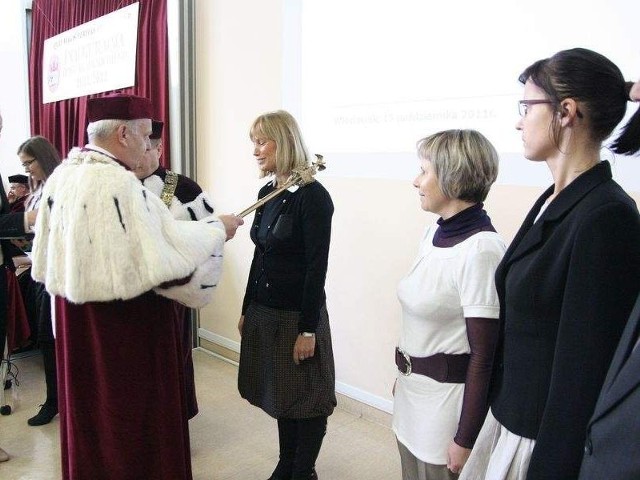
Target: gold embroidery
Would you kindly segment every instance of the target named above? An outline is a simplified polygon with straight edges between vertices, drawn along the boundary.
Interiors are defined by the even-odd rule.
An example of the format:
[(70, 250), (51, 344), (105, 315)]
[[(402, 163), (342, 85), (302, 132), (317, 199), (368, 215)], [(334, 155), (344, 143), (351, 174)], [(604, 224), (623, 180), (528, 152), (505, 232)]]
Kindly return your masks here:
[(178, 174), (168, 170), (167, 169), (163, 189), (161, 194), (161, 198), (164, 204), (169, 208), (170, 208), (172, 200), (174, 196), (178, 181)]

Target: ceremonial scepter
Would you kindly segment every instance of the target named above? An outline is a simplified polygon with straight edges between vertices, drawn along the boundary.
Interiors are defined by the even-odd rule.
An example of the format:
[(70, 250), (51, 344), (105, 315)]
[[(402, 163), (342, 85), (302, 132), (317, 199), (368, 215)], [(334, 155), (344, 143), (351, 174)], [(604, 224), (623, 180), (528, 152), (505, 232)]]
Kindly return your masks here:
[(290, 176), (285, 183), (269, 194), (259, 200), (241, 212), (236, 216), (244, 217), (294, 185), (303, 186), (314, 181), (315, 181), (314, 175), (319, 171), (325, 170), (326, 166), (322, 155), (316, 153), (317, 160), (307, 167), (293, 170)]

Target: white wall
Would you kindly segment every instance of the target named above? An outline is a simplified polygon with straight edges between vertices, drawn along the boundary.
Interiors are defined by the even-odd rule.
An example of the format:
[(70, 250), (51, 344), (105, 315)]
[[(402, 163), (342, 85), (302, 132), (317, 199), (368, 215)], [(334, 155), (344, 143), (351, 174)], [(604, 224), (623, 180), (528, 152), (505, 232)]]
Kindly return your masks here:
[[(260, 183), (257, 177), (248, 135), (249, 126), (258, 113), (278, 108), (281, 102), (280, 87), (281, 75), (280, 44), (281, 0), (250, 0), (224, 1), (196, 0), (196, 70), (198, 182), (211, 194), (218, 212), (237, 212), (254, 202)], [(226, 245), (224, 276), (212, 304), (201, 312), (204, 327), (228, 339), (239, 340), (236, 328), (253, 248), (248, 236), (248, 227), (239, 231), (237, 237)]]
[[(332, 241), (326, 289), (335, 350), (338, 390), (384, 410), (391, 408), (391, 388), (395, 374), (393, 351), (400, 327), (400, 310), (395, 293), (398, 280), (405, 274), (414, 257), (421, 231), (436, 218), (422, 212), (410, 178), (404, 180), (350, 178), (331, 176), (330, 166), (319, 178), (331, 193), (335, 206)], [(252, 203), (262, 182), (257, 179), (248, 132), (252, 119), (265, 111), (281, 107), (283, 98), (282, 17), (283, 0), (196, 0), (197, 30), (198, 181), (212, 194), (219, 212), (238, 211)], [(224, 276), (212, 304), (201, 312), (201, 326), (227, 347), (237, 348), (239, 337), (236, 327), (253, 249), (248, 236), (248, 228), (242, 228), (234, 240), (227, 244)], [(541, 188), (502, 185), (494, 187), (486, 203), (487, 209), (497, 229), (509, 242)]]
[(8, 175), (24, 172), (17, 157), (16, 152), (20, 144), (30, 136), (28, 101), (27, 50), (25, 28), (25, 0), (1, 0), (0, 5), (0, 64), (2, 68), (2, 74), (0, 78), (0, 111), (4, 119), (2, 134), (0, 140), (0, 172), (5, 182)]
[[(415, 142), (427, 133), (452, 128), (472, 128), (480, 131), (494, 144), (502, 159), (497, 184), (545, 187), (552, 179), (548, 169), (523, 159), (521, 135), (512, 127), (519, 118), (516, 105), (522, 97), (522, 86), (516, 79), (526, 65), (563, 49), (579, 46), (595, 50), (607, 56), (630, 78), (640, 78), (640, 30), (636, 27), (640, 12), (640, 2), (631, 0), (541, 0), (526, 2), (460, 0), (456, 2), (426, 2), (422, 0), (289, 0), (284, 3), (286, 18), (285, 43), (285, 80), (294, 79), (286, 89), (284, 103), (306, 128), (308, 146), (323, 153), (333, 175), (375, 178), (406, 179), (416, 173)], [(617, 155), (614, 176), (626, 189), (640, 190), (640, 161)], [(581, 28), (559, 28), (548, 16), (552, 10), (555, 18), (568, 18)]]
[[(415, 254), (419, 237), (425, 226), (436, 219), (422, 212), (410, 178), (404, 180), (351, 178), (332, 176), (330, 167), (318, 177), (331, 193), (336, 206), (329, 269), (326, 288), (335, 349), (338, 390), (384, 410), (391, 407), (391, 388), (395, 374), (393, 352), (400, 325), (400, 310), (395, 293), (398, 280), (405, 274)], [(197, 146), (198, 182), (213, 195), (218, 212), (237, 212), (252, 203), (263, 180), (258, 179), (248, 135), (249, 125), (258, 114), (281, 107), (283, 103), (283, 4), (286, 0), (195, 0), (197, 51)], [(15, 152), (19, 144), (29, 136), (27, 56), (24, 34), (24, 0), (1, 0), (0, 5), (0, 63), (4, 70), (0, 86), (0, 105), (5, 121), (0, 147), (0, 171), (4, 176), (21, 171)], [(227, 244), (224, 275), (213, 303), (201, 312), (202, 326), (212, 338), (236, 350), (240, 339), (236, 327), (253, 249), (246, 226)], [(511, 239), (529, 207), (540, 192), (540, 187), (495, 186), (485, 204), (497, 229), (507, 240)], [(640, 201), (640, 192), (634, 192), (635, 201)]]

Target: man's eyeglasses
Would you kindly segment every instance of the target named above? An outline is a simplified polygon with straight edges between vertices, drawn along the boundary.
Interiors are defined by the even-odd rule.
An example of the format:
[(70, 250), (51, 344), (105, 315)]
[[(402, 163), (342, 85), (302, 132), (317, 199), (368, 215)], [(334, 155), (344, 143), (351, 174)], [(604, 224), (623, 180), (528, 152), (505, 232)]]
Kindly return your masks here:
[(527, 116), (529, 106), (533, 105), (542, 104), (553, 104), (554, 102), (550, 100), (539, 99), (537, 100), (520, 100), (518, 103), (518, 110), (521, 117)]
[(35, 158), (33, 158), (24, 162), (22, 162), (22, 167), (26, 169), (27, 168), (34, 162), (38, 160)]

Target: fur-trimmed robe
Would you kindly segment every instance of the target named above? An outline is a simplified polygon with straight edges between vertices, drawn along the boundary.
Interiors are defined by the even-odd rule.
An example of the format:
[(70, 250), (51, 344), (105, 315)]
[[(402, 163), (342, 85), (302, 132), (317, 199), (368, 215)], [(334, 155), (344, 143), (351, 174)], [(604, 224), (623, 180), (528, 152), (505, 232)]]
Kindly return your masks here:
[(189, 284), (167, 289), (156, 288), (156, 292), (192, 307), (200, 307), (208, 303), (221, 271), (223, 245), (226, 237), (223, 225), (214, 217), (208, 217), (199, 222), (175, 221), (161, 200), (142, 186), (137, 178), (113, 159), (96, 151), (73, 149), (66, 160), (54, 172), (45, 185), (42, 205), (38, 213), (33, 251), (33, 278), (45, 283), (48, 292), (76, 303), (134, 298), (162, 284), (191, 276)]
[[(213, 204), (208, 196), (195, 181), (181, 174), (177, 174), (177, 185), (169, 209), (175, 219), (184, 220), (200, 220), (206, 217), (211, 216), (214, 212)], [(148, 177), (142, 180), (143, 185), (153, 192), (160, 198), (164, 188), (167, 171), (164, 167), (160, 167)]]
[[(214, 217), (198, 222), (174, 220), (160, 199), (143, 187), (133, 174), (108, 155), (93, 151), (90, 146), (83, 150), (75, 149), (47, 180), (37, 221), (33, 253), (33, 275), (55, 297), (56, 347), (58, 370), (62, 471), (64, 479), (137, 479), (180, 480), (192, 478), (181, 338), (183, 318), (170, 298), (192, 306), (205, 304), (218, 279), (225, 235), (223, 226)], [(164, 288), (160, 285), (167, 282), (180, 283), (190, 277), (188, 284)]]

